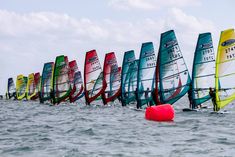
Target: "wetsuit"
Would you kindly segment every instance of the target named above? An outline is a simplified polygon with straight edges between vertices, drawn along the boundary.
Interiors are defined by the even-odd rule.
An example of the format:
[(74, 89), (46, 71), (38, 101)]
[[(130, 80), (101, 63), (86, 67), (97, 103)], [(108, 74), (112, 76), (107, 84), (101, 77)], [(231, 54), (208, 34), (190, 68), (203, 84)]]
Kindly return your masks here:
[(216, 99), (215, 92), (214, 91), (210, 91), (209, 93), (211, 98), (212, 98), (213, 108), (214, 111), (218, 111), (217, 104), (216, 103)]

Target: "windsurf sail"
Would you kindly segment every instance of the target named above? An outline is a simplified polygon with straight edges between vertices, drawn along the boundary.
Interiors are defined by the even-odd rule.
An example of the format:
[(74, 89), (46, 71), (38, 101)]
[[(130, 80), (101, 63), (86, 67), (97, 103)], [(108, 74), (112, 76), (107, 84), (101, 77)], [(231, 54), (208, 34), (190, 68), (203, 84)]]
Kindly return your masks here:
[(69, 77), (69, 64), (67, 56), (62, 55), (56, 57), (55, 65), (53, 75), (53, 104), (58, 104), (65, 100), (70, 96), (71, 88)]
[(126, 104), (128, 104), (134, 101), (137, 101), (137, 80), (138, 70), (139, 60), (135, 60), (135, 61), (131, 63), (127, 74), (126, 81), (128, 81), (128, 91), (126, 95), (125, 94), (126, 99), (124, 100), (126, 100)]
[(215, 88), (216, 102), (215, 111), (218, 111), (223, 108), (231, 102), (235, 100), (235, 49), (235, 34), (234, 29), (229, 29), (221, 32), (217, 55), (216, 59), (216, 63), (215, 84)]
[(156, 65), (156, 58), (154, 50), (153, 43), (151, 42), (146, 42), (148, 43), (143, 43), (142, 46), (140, 54), (138, 67), (137, 84), (137, 108), (142, 108), (142, 106), (147, 105), (152, 105), (154, 104), (153, 95), (154, 89), (153, 85), (155, 81), (154, 77), (155, 73)]
[(14, 98), (15, 100), (16, 98), (16, 90), (13, 78), (9, 78), (8, 80), (7, 93), (8, 99)]
[(41, 81), (41, 77), (39, 72), (37, 73), (35, 73), (34, 76), (35, 92), (36, 93), (34, 97), (31, 98), (31, 100), (35, 100), (39, 98), (40, 87)]
[[(107, 86), (103, 94), (102, 93), (102, 97), (104, 104), (106, 104), (111, 101), (114, 101), (120, 94), (120, 74), (118, 68), (118, 66), (115, 54), (114, 52), (110, 52), (105, 55), (105, 58), (103, 68), (103, 86), (107, 85)], [(112, 77), (112, 75), (116, 75), (114, 76), (118, 78), (116, 78)]]
[(18, 100), (21, 100), (25, 98), (26, 96), (27, 79), (28, 78), (22, 75), (18, 75), (17, 77), (16, 86), (16, 95)]
[(160, 98), (162, 103), (172, 104), (174, 103), (188, 92), (191, 81), (187, 66), (186, 65), (182, 54), (177, 41), (175, 34), (173, 30), (171, 30), (161, 34), (160, 46), (159, 51), (158, 58), (159, 56), (159, 71), (160, 93)]
[(32, 100), (30, 99), (36, 95), (36, 89), (35, 91), (36, 88), (34, 80), (34, 73), (32, 73), (28, 75), (28, 78), (26, 92), (26, 96), (27, 100)]
[(75, 60), (74, 60), (70, 62), (69, 63), (70, 70), (69, 73), (70, 82), (72, 89), (69, 99), (70, 98), (70, 103), (74, 102), (80, 98), (81, 98), (81, 95), (83, 95), (83, 83), (81, 73), (78, 69), (78, 68), (77, 64)]
[(53, 78), (52, 80), (54, 66), (54, 62), (47, 62), (49, 63), (45, 63), (43, 68), (41, 80), (41, 84), (40, 89), (41, 89), (39, 97), (40, 98), (40, 102), (43, 103), (43, 102), (51, 100), (52, 96), (52, 82)]
[(129, 69), (132, 62), (133, 63), (135, 60), (135, 54), (133, 50), (125, 52), (122, 65), (121, 80), (121, 98), (122, 104), (124, 107), (127, 103), (126, 104), (126, 99), (128, 99), (128, 90), (130, 75)]
[(92, 50), (86, 53), (84, 69), (84, 77), (85, 91), (85, 95), (86, 103), (89, 104), (93, 101), (97, 99), (104, 91), (106, 87), (106, 84), (104, 87), (102, 82), (103, 78), (103, 74), (99, 60), (97, 55), (96, 50)]
[(109, 98), (113, 101), (117, 98), (118, 98), (120, 102), (121, 90), (121, 67), (113, 66), (111, 67), (110, 82), (110, 92), (111, 90), (110, 95), (113, 97), (111, 98), (111, 97)]
[(194, 55), (193, 69), (192, 72), (192, 109), (198, 108), (197, 107), (197, 106), (205, 102), (211, 98), (209, 94), (209, 89), (210, 87), (214, 89), (215, 87), (215, 58), (212, 40), (211, 33), (204, 33), (199, 35), (196, 48)]
[[(98, 90), (96, 89), (100, 89), (103, 85), (103, 71), (102, 71), (99, 76), (94, 85), (94, 87), (91, 92), (94, 93)], [(104, 91), (106, 87), (106, 83), (105, 86), (105, 87), (103, 91), (100, 96), (99, 96), (94, 100), (102, 100), (102, 94)]]

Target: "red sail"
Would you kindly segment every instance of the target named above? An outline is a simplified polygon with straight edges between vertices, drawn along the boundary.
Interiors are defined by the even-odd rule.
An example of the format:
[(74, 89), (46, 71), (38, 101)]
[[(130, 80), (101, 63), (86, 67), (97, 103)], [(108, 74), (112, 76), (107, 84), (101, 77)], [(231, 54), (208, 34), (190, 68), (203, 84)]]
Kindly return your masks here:
[[(120, 94), (120, 83), (121, 79), (120, 75), (121, 73), (120, 68), (118, 68), (118, 66), (115, 54), (114, 52), (110, 52), (105, 55), (104, 66), (104, 70), (103, 85), (107, 84), (106, 90), (105, 91), (102, 95), (102, 97), (104, 104), (106, 104), (111, 101), (114, 101)], [(117, 85), (116, 86), (114, 91), (112, 88), (113, 83), (118, 82), (116, 81), (119, 81), (119, 85)], [(111, 78), (111, 75), (115, 75), (114, 78), (116, 80), (112, 80)], [(117, 79), (118, 78), (120, 79)]]
[(70, 83), (72, 87), (72, 92), (71, 90), (70, 96), (69, 98), (71, 103), (75, 102), (80, 95), (81, 93), (82, 95), (83, 89), (83, 84), (81, 80), (80, 82), (81, 77), (79, 78), (77, 78), (78, 74), (80, 71), (79, 72), (78, 67), (76, 61), (77, 60), (72, 60), (74, 61), (69, 62), (69, 69), (70, 67), (69, 73), (69, 77)]
[(37, 73), (35, 73), (34, 76), (34, 82), (36, 95), (31, 98), (31, 100), (35, 100), (39, 98), (40, 85), (41, 81), (40, 74), (39, 72)]
[(104, 92), (105, 88), (105, 87), (101, 82), (101, 84), (99, 83), (100, 77), (101, 75), (102, 77), (102, 71), (100, 63), (97, 55), (96, 50), (92, 50), (86, 53), (84, 69), (84, 74), (85, 92), (85, 98), (87, 103), (89, 104), (96, 99)]

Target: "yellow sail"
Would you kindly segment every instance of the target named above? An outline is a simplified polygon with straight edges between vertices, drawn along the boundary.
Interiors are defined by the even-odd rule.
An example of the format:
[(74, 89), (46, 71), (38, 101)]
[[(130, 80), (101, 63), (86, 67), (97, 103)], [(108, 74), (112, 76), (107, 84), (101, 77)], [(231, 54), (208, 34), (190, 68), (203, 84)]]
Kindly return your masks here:
[(216, 61), (216, 71), (215, 80), (216, 100), (217, 108), (216, 110), (218, 111), (234, 100), (235, 100), (235, 34), (234, 29), (229, 29), (221, 32), (221, 34), (218, 49)]
[(36, 86), (35, 88), (34, 77), (34, 73), (32, 73), (28, 75), (28, 78), (26, 92), (26, 96), (27, 100), (30, 100), (32, 97), (36, 95), (36, 89), (35, 91)]
[(17, 98), (18, 100), (22, 100), (24, 97), (25, 99), (26, 93), (27, 77), (24, 77), (23, 75), (19, 75), (17, 76), (16, 87), (16, 92)]

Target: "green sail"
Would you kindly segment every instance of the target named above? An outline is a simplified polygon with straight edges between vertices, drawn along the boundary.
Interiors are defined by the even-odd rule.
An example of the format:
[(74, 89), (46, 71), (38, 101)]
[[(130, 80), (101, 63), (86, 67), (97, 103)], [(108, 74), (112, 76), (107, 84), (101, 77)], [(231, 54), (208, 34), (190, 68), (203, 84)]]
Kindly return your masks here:
[(137, 108), (141, 108), (145, 105), (151, 105), (154, 103), (153, 100), (152, 93), (154, 90), (154, 85), (155, 79), (154, 81), (155, 76), (156, 62), (156, 57), (154, 51), (153, 43), (151, 42), (146, 42), (148, 43), (143, 43), (142, 46), (140, 54), (138, 67), (137, 86), (137, 94), (138, 92), (137, 99), (138, 97), (137, 104)]
[(62, 56), (57, 56), (56, 58), (54, 70), (53, 77), (53, 96), (54, 96), (53, 100), (53, 104), (58, 104), (63, 101), (70, 96), (71, 88), (69, 80), (69, 70), (67, 56), (61, 55)]
[(212, 40), (211, 33), (204, 33), (199, 35), (197, 44), (194, 56), (193, 68), (192, 73), (192, 108), (194, 109), (199, 105), (205, 102), (211, 98), (209, 94), (209, 88), (215, 88), (215, 78), (214, 80), (215, 74), (215, 57), (214, 53)]
[(130, 66), (135, 60), (135, 54), (133, 50), (125, 52), (122, 65), (121, 80), (121, 97), (122, 105), (124, 106), (126, 105), (128, 101), (125, 100), (128, 99), (128, 91), (130, 76), (130, 72), (132, 71), (129, 71), (130, 67)]
[(160, 92), (160, 97), (161, 103), (173, 104), (174, 103), (188, 92), (191, 81), (187, 66), (186, 65), (182, 54), (177, 41), (175, 34), (173, 30), (171, 30), (161, 34), (160, 46), (159, 51), (159, 64), (158, 62), (159, 70)]

